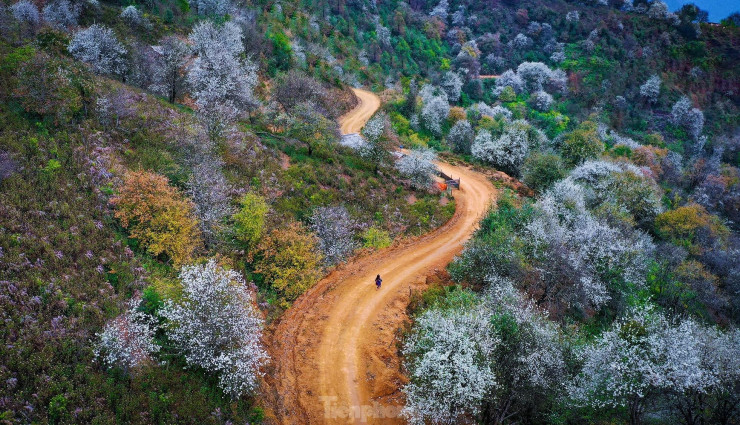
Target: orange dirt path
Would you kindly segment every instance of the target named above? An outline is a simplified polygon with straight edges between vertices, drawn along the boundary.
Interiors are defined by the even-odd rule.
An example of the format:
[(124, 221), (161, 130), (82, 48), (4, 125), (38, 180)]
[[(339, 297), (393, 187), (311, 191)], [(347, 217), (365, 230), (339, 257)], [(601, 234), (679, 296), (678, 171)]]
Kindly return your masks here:
[[(447, 174), (461, 179), (461, 189), (454, 192), (456, 211), (451, 221), (430, 233), (356, 259), (335, 270), (299, 298), (277, 323), (272, 325), (268, 338), (272, 365), (266, 374), (267, 420), (276, 424), (290, 424), (405, 423), (396, 415), (404, 401), (399, 389), (404, 382), (397, 353), (397, 334), (407, 320), (406, 309), (412, 288), (424, 286), (425, 277), (446, 266), (461, 250), (494, 199), (497, 191), (484, 175), (462, 167), (439, 162), (439, 167)], [(380, 100), (371, 92), (355, 90), (361, 104), (340, 119), (343, 132), (357, 132), (380, 105)], [(383, 279), (382, 289), (376, 291), (374, 279), (379, 272)]]
[(381, 104), (380, 98), (372, 92), (360, 89), (351, 89), (357, 97), (359, 101), (358, 105), (343, 116), (339, 118), (340, 130), (342, 134), (359, 133), (362, 128), (380, 106)]

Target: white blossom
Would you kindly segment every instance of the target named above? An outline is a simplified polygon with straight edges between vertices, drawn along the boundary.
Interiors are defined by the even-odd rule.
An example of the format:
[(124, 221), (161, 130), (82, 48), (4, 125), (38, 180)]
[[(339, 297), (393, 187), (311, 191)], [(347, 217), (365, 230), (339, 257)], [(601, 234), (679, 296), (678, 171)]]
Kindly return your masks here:
[(585, 347), (581, 353), (585, 360), (582, 371), (572, 384), (570, 390), (571, 397), (578, 403), (598, 408), (626, 406), (630, 403), (642, 403), (656, 385), (660, 383), (660, 357), (662, 349), (658, 334), (667, 324), (663, 317), (648, 308), (640, 308), (616, 322), (612, 328), (604, 332), (594, 343)]
[(187, 79), (201, 116), (212, 133), (220, 131), (223, 125), (233, 120), (254, 103), (253, 89), (257, 83), (257, 68), (251, 61), (241, 58), (243, 49), (241, 28), (229, 21), (221, 27), (217, 27), (208, 20), (196, 25), (190, 37), (197, 56), (189, 68)]
[(457, 102), (460, 98), (463, 82), (458, 73), (448, 71), (444, 76), (441, 83), (441, 86), (445, 91), (449, 100), (453, 102)]
[(490, 389), (501, 384), (496, 379), (490, 360), (498, 340), (493, 334), (488, 316), (481, 306), (476, 308), (450, 311), (428, 310), (416, 320), (414, 332), (406, 341), (403, 351), (404, 357), (409, 360), (410, 382), (402, 389), (407, 398), (403, 413), (413, 425), (464, 423), (465, 417), (479, 413), (482, 401)]
[(319, 246), (324, 256), (325, 263), (330, 266), (341, 262), (348, 258), (356, 247), (356, 245), (353, 239), (354, 235), (352, 229), (354, 223), (346, 209), (342, 206), (335, 207), (319, 207), (314, 210), (310, 218), (311, 228), (316, 234), (319, 239)]
[(210, 152), (197, 152), (192, 174), (187, 182), (187, 192), (195, 205), (195, 212), (207, 243), (213, 243), (217, 235), (223, 227), (225, 218), (233, 213), (230, 194), (231, 186), (227, 181), (223, 173), (223, 161), (217, 156)]
[(656, 103), (658, 99), (660, 93), (660, 89), (662, 81), (658, 75), (652, 75), (644, 84), (640, 86), (640, 95), (647, 99), (651, 103)]
[(189, 52), (188, 46), (178, 38), (174, 36), (167, 36), (162, 39), (156, 49), (159, 54), (154, 66), (154, 72), (152, 78), (153, 82), (150, 88), (153, 92), (167, 97), (170, 102), (174, 102), (182, 92), (185, 80), (184, 79), (183, 69), (186, 63)]
[(391, 34), (388, 28), (381, 24), (379, 19), (376, 24), (376, 34), (378, 42), (382, 47), (387, 48), (391, 48)]
[(434, 176), (437, 172), (437, 168), (435, 164), (436, 154), (433, 150), (424, 148), (410, 150), (408, 154), (399, 159), (396, 163), (396, 167), (400, 173), (408, 178), (414, 186), (421, 188), (429, 186), (433, 181)]
[(530, 149), (544, 144), (547, 139), (545, 135), (524, 120), (518, 120), (506, 125), (503, 134), (497, 138), (493, 138), (489, 131), (482, 130), (476, 137), (471, 150), (474, 157), (510, 173), (518, 174), (519, 169)]
[(508, 43), (511, 48), (518, 49), (525, 49), (529, 47), (533, 44), (533, 40), (529, 37), (521, 33), (519, 33)]
[(433, 9), (430, 13), (430, 16), (440, 18), (443, 22), (447, 21), (449, 6), (448, 0), (441, 0)]
[(554, 102), (552, 95), (551, 95), (544, 91), (537, 91), (531, 95), (529, 100), (532, 106), (537, 110), (543, 112), (550, 110)]
[(456, 152), (465, 153), (470, 153), (471, 146), (475, 135), (474, 131), (471, 125), (468, 121), (463, 119), (456, 122), (454, 126), (451, 128), (447, 138), (448, 143)]
[(127, 70), (126, 59), (127, 52), (125, 48), (118, 40), (111, 29), (99, 24), (94, 24), (88, 28), (77, 32), (72, 39), (68, 47), (68, 51), (77, 59), (89, 64), (95, 72), (102, 74), (123, 75)]
[(445, 97), (436, 96), (424, 104), (420, 115), (424, 127), (436, 136), (440, 136), (442, 133), (442, 126), (449, 113), (450, 107), (448, 102)]
[(130, 25), (134, 26), (139, 25), (143, 22), (143, 17), (137, 8), (133, 5), (129, 5), (122, 10), (120, 17)]
[(549, 81), (552, 76), (552, 72), (548, 66), (540, 62), (522, 62), (517, 69), (517, 74), (523, 81), (526, 89), (531, 92), (539, 91), (543, 90), (544, 85)]
[(684, 127), (695, 140), (698, 140), (704, 125), (704, 115), (702, 111), (697, 108), (694, 108), (690, 100), (687, 96), (683, 96), (673, 106), (671, 114), (672, 122), (676, 125)]
[(40, 22), (40, 15), (37, 7), (31, 1), (27, 0), (21, 0), (9, 7), (15, 19), (20, 22), (24, 22), (34, 26)]
[[(565, 369), (557, 326), (514, 288), (511, 282), (497, 277), (489, 277), (490, 288), (482, 297), (472, 300), (472, 305), (454, 308), (432, 307), (419, 317), (403, 349), (410, 375), (410, 383), (402, 389), (408, 400), (403, 412), (412, 424), (455, 424), (477, 423), (483, 404), (493, 407), (499, 417), (508, 417), (512, 403), (526, 403), (551, 391), (562, 388)], [(513, 322), (515, 327), (498, 325)]]
[(194, 8), (198, 15), (203, 16), (221, 16), (225, 15), (228, 11), (230, 5), (229, 0), (194, 0), (191, 4)]
[(98, 334), (99, 341), (95, 348), (95, 355), (102, 360), (107, 367), (120, 367), (129, 370), (151, 360), (151, 355), (158, 352), (161, 347), (154, 342), (154, 335), (157, 329), (156, 319), (139, 310), (141, 298), (135, 298), (130, 301), (128, 310), (121, 315), (109, 321), (104, 327), (102, 332)]
[(64, 29), (76, 26), (77, 24), (80, 13), (80, 9), (78, 5), (74, 5), (67, 0), (55, 0), (55, 1), (47, 4), (43, 9), (42, 13), (45, 22), (58, 29)]
[(526, 239), (537, 250), (536, 258), (541, 275), (547, 277), (551, 271), (546, 268), (553, 262), (561, 263), (570, 270), (568, 276), (555, 276), (555, 282), (544, 281), (546, 286), (563, 284), (565, 278), (571, 286), (562, 289), (558, 301), (585, 306), (600, 307), (612, 298), (614, 291), (604, 279), (605, 275), (611, 278), (610, 271), (618, 271), (623, 280), (637, 284), (642, 283), (654, 245), (649, 237), (640, 231), (626, 233), (598, 219), (587, 210), (587, 190), (574, 179), (568, 178), (557, 183), (537, 202), (535, 218), (525, 226)]
[(219, 385), (224, 392), (235, 398), (256, 388), (261, 366), (267, 359), (267, 355), (261, 344), (263, 321), (253, 306), (251, 298), (239, 273), (219, 267), (213, 259), (205, 264), (182, 267), (179, 277), (182, 287), (182, 295), (176, 300), (166, 300), (159, 313), (168, 321), (167, 332), (168, 339), (184, 357), (188, 365), (219, 375)]

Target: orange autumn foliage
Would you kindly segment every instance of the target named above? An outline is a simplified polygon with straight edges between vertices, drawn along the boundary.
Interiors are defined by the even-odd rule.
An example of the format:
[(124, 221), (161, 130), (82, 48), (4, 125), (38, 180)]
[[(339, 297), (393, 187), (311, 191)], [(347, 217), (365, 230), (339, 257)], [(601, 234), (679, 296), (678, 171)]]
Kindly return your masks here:
[(128, 172), (124, 177), (118, 195), (112, 198), (110, 202), (115, 208), (115, 216), (130, 233), (131, 237), (138, 240), (153, 257), (165, 253), (176, 266), (189, 262), (200, 243), (200, 236), (197, 221), (194, 215), (194, 205), (175, 188), (170, 186), (166, 177), (146, 171)]

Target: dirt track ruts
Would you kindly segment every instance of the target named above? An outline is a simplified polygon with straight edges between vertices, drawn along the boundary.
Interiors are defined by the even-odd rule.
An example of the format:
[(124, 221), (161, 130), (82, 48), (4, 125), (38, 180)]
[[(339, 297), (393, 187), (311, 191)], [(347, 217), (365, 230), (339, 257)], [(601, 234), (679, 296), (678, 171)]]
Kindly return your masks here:
[[(404, 402), (399, 390), (405, 379), (400, 371), (396, 345), (398, 331), (407, 319), (405, 312), (411, 289), (423, 285), (424, 279), (436, 269), (442, 269), (459, 253), (494, 199), (496, 191), (486, 177), (467, 168), (440, 163), (439, 167), (447, 174), (461, 179), (461, 189), (454, 192), (456, 211), (452, 219), (441, 227), (425, 235), (356, 259), (336, 269), (298, 299), (280, 320), (271, 327), (268, 337), (272, 366), (267, 372), (265, 393), (268, 421), (277, 424), (289, 424), (404, 423), (400, 418), (390, 418)], [(354, 89), (361, 103), (339, 120), (342, 133), (357, 133), (380, 105), (380, 99), (371, 92)], [(374, 279), (379, 272), (383, 279), (382, 289), (376, 291)], [(376, 406), (386, 406), (381, 411)], [(386, 417), (374, 418), (379, 414)]]

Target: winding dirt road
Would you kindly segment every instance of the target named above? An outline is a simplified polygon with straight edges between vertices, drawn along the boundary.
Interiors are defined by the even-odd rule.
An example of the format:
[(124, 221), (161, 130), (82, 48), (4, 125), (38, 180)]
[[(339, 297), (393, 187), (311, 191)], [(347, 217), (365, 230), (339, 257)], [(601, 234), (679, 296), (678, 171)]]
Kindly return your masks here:
[[(298, 299), (271, 330), (269, 350), (273, 361), (272, 369), (266, 372), (267, 419), (276, 424), (290, 424), (405, 423), (397, 416), (404, 399), (399, 389), (404, 383), (397, 354), (397, 335), (407, 318), (405, 313), (412, 288), (424, 286), (425, 277), (446, 266), (463, 247), (496, 195), (493, 185), (483, 175), (466, 168), (439, 163), (439, 167), (448, 175), (461, 178), (461, 190), (454, 192), (457, 208), (452, 220), (431, 233), (357, 259), (335, 270)], [(361, 103), (339, 120), (343, 134), (358, 132), (380, 105), (380, 99), (370, 91), (354, 90)], [(382, 289), (376, 291), (374, 279), (379, 272), (383, 279)]]

